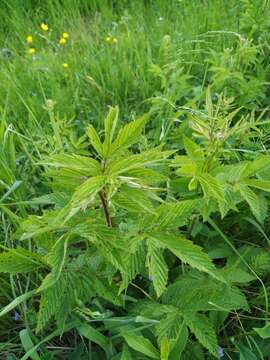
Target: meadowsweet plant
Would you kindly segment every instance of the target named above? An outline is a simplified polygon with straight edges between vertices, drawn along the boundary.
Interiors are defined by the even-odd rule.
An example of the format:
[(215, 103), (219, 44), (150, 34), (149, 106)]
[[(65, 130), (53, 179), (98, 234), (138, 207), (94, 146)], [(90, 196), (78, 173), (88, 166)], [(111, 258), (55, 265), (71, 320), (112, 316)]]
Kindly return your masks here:
[(270, 356), (269, 307), (269, 198), (270, 186), (268, 66), (269, 62), (269, 2), (256, 0), (169, 1), (62, 1), (24, 2), (14, 0), (1, 4), (0, 101), (0, 359), (17, 360), (87, 360), (91, 359), (106, 360), (241, 360), (266, 359)]
[[(40, 164), (46, 171), (46, 176), (51, 192), (33, 200), (35, 204), (48, 205), (40, 216), (32, 215), (22, 223), (20, 239), (21, 243), (32, 241), (31, 251), (22, 246), (2, 252), (0, 271), (15, 274), (37, 272), (40, 279), (37, 286), (15, 299), (0, 312), (2, 316), (26, 300), (33, 297), (40, 300), (33, 321), (38, 335), (54, 323), (59, 335), (73, 329), (95, 343), (100, 357), (110, 358), (118, 353), (125, 354), (141, 353), (147, 358), (176, 359), (180, 354), (189, 352), (189, 343), (195, 345), (191, 333), (205, 349), (217, 359), (221, 353), (217, 335), (219, 327), (232, 311), (250, 309), (245, 294), (235, 284), (249, 282), (259, 276), (246, 260), (240, 262), (233, 257), (237, 251), (232, 245), (227, 256), (230, 260), (227, 265), (216, 265), (198, 243), (196, 227), (208, 223), (219, 231), (212, 216), (219, 213), (223, 218), (231, 211), (235, 212), (240, 204), (247, 202), (256, 219), (261, 223), (264, 216), (259, 207), (262, 196), (270, 190), (269, 182), (261, 173), (270, 166), (269, 156), (259, 156), (251, 161), (227, 165), (222, 162), (221, 151), (227, 138), (240, 131), (238, 127), (228, 127), (231, 117), (222, 119), (222, 123), (218, 125), (208, 91), (207, 106), (209, 119), (202, 123), (196, 116), (191, 124), (194, 134), (198, 134), (203, 140), (200, 146), (192, 138), (183, 137), (186, 154), (177, 154), (177, 150), (166, 150), (162, 144), (156, 147), (141, 143), (142, 134), (150, 115), (145, 115), (119, 128), (119, 109), (112, 107), (104, 121), (104, 129), (99, 135), (93, 126), (89, 125), (86, 131), (89, 143), (89, 155), (60, 152), (41, 160)], [(175, 192), (170, 189), (168, 178), (183, 180)], [(221, 137), (217, 131), (216, 126), (225, 129)], [(222, 310), (222, 321), (216, 318)], [(123, 341), (113, 342), (115, 336)], [(212, 321), (215, 317), (217, 322), (215, 327)], [(125, 315), (122, 324), (120, 314)], [(128, 319), (127, 312), (134, 315)], [(96, 328), (93, 321), (101, 325)], [(227, 238), (221, 231), (220, 236)]]

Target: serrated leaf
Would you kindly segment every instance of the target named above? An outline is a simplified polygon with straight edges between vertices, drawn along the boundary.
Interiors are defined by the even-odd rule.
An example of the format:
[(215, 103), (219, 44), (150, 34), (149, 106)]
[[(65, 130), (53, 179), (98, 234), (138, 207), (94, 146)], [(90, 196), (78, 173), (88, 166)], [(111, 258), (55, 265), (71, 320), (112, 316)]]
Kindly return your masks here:
[(107, 116), (104, 121), (105, 135), (104, 143), (103, 144), (103, 150), (105, 157), (108, 156), (110, 150), (110, 146), (113, 140), (114, 135), (116, 127), (118, 120), (119, 113), (119, 109), (116, 105), (116, 107), (110, 107), (109, 112)]
[(43, 279), (42, 283), (38, 289), (37, 291), (40, 292), (45, 290), (54, 285), (59, 279), (61, 275), (66, 259), (68, 243), (69, 238), (64, 236), (61, 236), (57, 241), (50, 252), (47, 254), (46, 259), (47, 263), (52, 267), (52, 271)]
[(12, 274), (23, 273), (34, 271), (41, 267), (45, 267), (45, 265), (42, 261), (42, 258), (36, 254), (22, 248), (18, 248), (14, 249), (7, 251), (0, 254), (0, 272), (8, 273)]
[(151, 217), (148, 216), (144, 222), (146, 227), (151, 226), (157, 226), (161, 229), (162, 228), (168, 228), (172, 227), (174, 228), (179, 227), (184, 225), (188, 222), (193, 211), (198, 208), (199, 202), (196, 200), (185, 200), (180, 202), (172, 203), (165, 203), (159, 206), (156, 210), (156, 215)]
[(99, 191), (103, 188), (106, 182), (106, 177), (104, 176), (97, 176), (91, 178), (87, 180), (81, 185), (78, 187), (73, 195), (71, 200), (71, 204), (73, 208), (83, 207), (84, 208), (88, 206), (95, 198), (95, 197)]
[(268, 192), (270, 192), (270, 181), (265, 180), (251, 179), (246, 179), (248, 180), (243, 180), (241, 181), (242, 183), (255, 188)]
[(193, 267), (210, 274), (215, 277), (217, 276), (214, 273), (215, 267), (206, 253), (204, 253), (201, 247), (195, 244), (191, 241), (184, 238), (180, 236), (176, 236), (171, 234), (159, 234), (155, 233), (150, 236), (155, 240), (162, 246), (167, 248), (173, 253), (182, 261), (188, 264)]
[(183, 315), (187, 324), (191, 331), (202, 345), (213, 355), (217, 358), (218, 358), (218, 351), (217, 353), (218, 348), (217, 335), (216, 337), (215, 331), (210, 321), (205, 315), (196, 313), (184, 313)]
[(262, 215), (260, 207), (260, 202), (258, 197), (257, 194), (246, 185), (242, 184), (238, 184), (237, 187), (237, 188), (240, 192), (240, 193), (243, 198), (248, 204), (253, 214), (260, 223), (262, 222)]
[(225, 192), (224, 194), (225, 189), (223, 184), (216, 179), (216, 178), (209, 174), (204, 173), (200, 173), (200, 174), (196, 176), (201, 185), (205, 196), (208, 197), (212, 197), (218, 201), (219, 202), (224, 203), (225, 201)]
[(119, 150), (121, 150), (127, 148), (136, 142), (141, 134), (141, 132), (149, 118), (149, 114), (147, 114), (127, 124), (121, 128), (115, 140), (112, 144), (111, 149), (111, 154), (113, 154)]
[(103, 157), (103, 146), (100, 140), (99, 136), (96, 131), (94, 127), (90, 124), (88, 127), (86, 132), (90, 140), (91, 144), (99, 155), (102, 157)]
[(66, 277), (62, 277), (48, 288), (43, 291), (41, 295), (40, 303), (39, 308), (37, 320), (37, 327), (36, 329), (37, 333), (41, 331), (47, 323), (56, 313), (59, 309), (62, 301), (62, 297), (65, 292), (67, 286)]
[(203, 161), (204, 157), (204, 153), (203, 149), (189, 138), (185, 136), (184, 135), (183, 140), (184, 146), (189, 158), (196, 163), (200, 163), (200, 161)]
[[(244, 295), (236, 287), (232, 287), (208, 277), (208, 276), (200, 273), (194, 272), (196, 274), (190, 274), (182, 275), (179, 279), (169, 286), (163, 296), (163, 303), (169, 304), (179, 308), (182, 312), (191, 311), (197, 311), (220, 310), (228, 311), (242, 309), (248, 310), (249, 309), (247, 301)], [(178, 295), (181, 291), (181, 296)]]
[(158, 297), (162, 295), (162, 294), (166, 288), (166, 286), (168, 278), (168, 267), (164, 259), (161, 249), (155, 245), (153, 241), (149, 241), (148, 244), (148, 259), (149, 273), (149, 277), (152, 279), (154, 288)]
[(84, 156), (73, 154), (69, 154), (63, 153), (59, 154), (53, 155), (42, 161), (41, 164), (55, 167), (59, 168), (63, 168), (78, 171), (80, 175), (91, 176), (95, 176), (100, 174), (101, 170), (100, 165), (98, 161), (92, 158)]
[(106, 171), (106, 175), (107, 174), (111, 176), (114, 175), (118, 175), (126, 173), (128, 174), (128, 171), (136, 169), (155, 164), (160, 163), (170, 156), (174, 152), (170, 151), (161, 151), (160, 148), (153, 148), (155, 149), (148, 150), (138, 154), (127, 156), (119, 160), (115, 160), (108, 164)]
[(183, 327), (185, 326), (185, 325), (182, 314), (181, 313), (177, 308), (176, 310), (168, 313), (165, 318), (161, 319), (159, 323), (156, 327), (156, 333), (159, 343), (163, 338), (167, 338), (170, 340), (176, 340), (181, 332)]
[(145, 212), (154, 213), (153, 205), (152, 204), (148, 196), (147, 191), (143, 191), (142, 189), (133, 188), (129, 186), (121, 186), (119, 193), (114, 196), (113, 199), (113, 203), (117, 206), (128, 210), (132, 212), (138, 212), (140, 213)]
[(158, 350), (156, 349), (148, 339), (142, 336), (135, 335), (130, 333), (125, 333), (127, 334), (122, 334), (122, 335), (129, 346), (133, 349), (153, 359), (160, 359)]

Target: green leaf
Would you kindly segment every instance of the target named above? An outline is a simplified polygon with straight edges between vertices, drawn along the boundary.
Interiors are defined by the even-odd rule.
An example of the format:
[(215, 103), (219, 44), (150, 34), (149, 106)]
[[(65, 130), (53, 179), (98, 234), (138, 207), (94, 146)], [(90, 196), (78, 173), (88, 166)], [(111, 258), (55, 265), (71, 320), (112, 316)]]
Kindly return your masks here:
[(141, 117), (125, 125), (125, 126), (121, 128), (115, 140), (112, 144), (111, 149), (111, 154), (113, 154), (119, 150), (125, 149), (133, 144), (137, 141), (141, 134), (142, 130), (144, 127), (149, 118), (149, 116), (150, 115), (146, 114)]
[(120, 360), (133, 360), (133, 358), (127, 346), (125, 345), (124, 344), (123, 349), (121, 355)]
[(243, 180), (242, 183), (255, 188), (268, 192), (270, 192), (270, 181), (264, 180), (253, 179), (249, 179), (247, 180)]
[[(23, 347), (26, 352), (31, 351), (35, 346), (29, 334), (29, 331), (26, 329), (22, 329), (19, 334)], [(30, 358), (33, 360), (41, 360), (36, 350), (35, 350), (31, 353)]]
[(225, 192), (224, 194), (225, 189), (222, 183), (217, 180), (216, 178), (209, 174), (204, 173), (200, 173), (200, 174), (196, 176), (201, 185), (205, 196), (208, 197), (212, 197), (217, 200), (217, 201), (222, 203), (225, 202)]
[(248, 176), (255, 175), (257, 172), (268, 169), (270, 166), (270, 156), (268, 155), (259, 155), (255, 160), (249, 163), (247, 163), (247, 166), (245, 170), (242, 175), (243, 178), (250, 177)]
[(240, 356), (239, 360), (258, 360), (258, 357), (248, 348), (242, 344), (240, 343), (236, 344), (235, 345), (239, 352)]
[(97, 194), (104, 186), (106, 182), (106, 177), (104, 176), (97, 176), (89, 179), (84, 182), (83, 184), (78, 187), (72, 197), (71, 202), (72, 207), (75, 208), (81, 207), (85, 208), (92, 202), (93, 202)]
[(155, 233), (150, 235), (154, 240), (158, 241), (160, 245), (169, 249), (173, 253), (182, 261), (189, 264), (191, 266), (200, 270), (208, 273), (215, 277), (217, 277), (213, 272), (215, 269), (215, 267), (206, 253), (203, 252), (201, 247), (195, 244), (191, 241), (184, 238), (180, 236), (177, 236), (170, 234)]
[(185, 135), (183, 138), (184, 145), (187, 153), (190, 159), (192, 159), (195, 163), (198, 162), (203, 161), (204, 157), (204, 152), (202, 148), (197, 144), (187, 137)]
[(8, 273), (12, 274), (23, 273), (34, 271), (41, 267), (45, 267), (45, 265), (42, 261), (41, 257), (34, 253), (22, 248), (17, 248), (15, 249), (11, 249), (8, 251), (0, 254), (0, 272)]
[(59, 280), (54, 283), (49, 287), (42, 292), (40, 302), (37, 320), (37, 324), (36, 331), (37, 333), (41, 331), (47, 323), (56, 313), (59, 309), (62, 301), (63, 294), (67, 293), (66, 292), (67, 284), (65, 277), (61, 276)]
[(98, 161), (89, 157), (79, 155), (62, 153), (60, 154), (52, 155), (40, 163), (46, 165), (53, 166), (53, 167), (69, 169), (78, 171), (80, 175), (90, 176), (94, 176), (99, 175), (101, 171), (100, 164)]
[(87, 129), (87, 131), (86, 131), (91, 143), (91, 144), (99, 155), (102, 157), (103, 157), (103, 146), (97, 133), (94, 127), (90, 124)]
[(154, 288), (158, 297), (161, 296), (164, 291), (165, 291), (168, 278), (168, 267), (165, 261), (162, 253), (162, 249), (161, 249), (154, 244), (154, 242), (149, 240), (148, 243), (148, 257), (149, 275), (152, 279)]
[[(242, 309), (248, 310), (249, 309), (247, 301), (245, 297), (238, 288), (230, 286), (214, 279), (202, 273), (195, 271), (183, 275), (171, 285), (169, 285), (166, 291), (163, 295), (163, 303), (172, 305), (184, 312), (189, 311), (196, 311), (221, 310), (228, 311)], [(181, 291), (181, 296), (178, 295)]]
[(113, 199), (113, 203), (117, 206), (128, 210), (132, 212), (138, 212), (140, 213), (145, 212), (152, 213), (153, 215), (154, 211), (153, 206), (148, 196), (146, 195), (148, 195), (147, 191), (143, 191), (142, 189), (134, 188), (127, 186), (123, 185), (125, 186), (121, 186), (119, 193), (114, 196)]
[(160, 151), (160, 147), (145, 151), (141, 153), (128, 156), (119, 160), (114, 160), (109, 163), (106, 170), (106, 174), (111, 175), (118, 175), (126, 173), (130, 170), (132, 170), (159, 163), (163, 161), (173, 153), (172, 151)]
[(180, 359), (182, 357), (180, 357), (186, 346), (188, 339), (188, 330), (184, 321), (183, 320), (181, 328), (179, 329), (177, 338), (175, 340), (171, 341), (171, 350), (170, 354), (169, 359), (170, 360)]
[(254, 329), (262, 339), (266, 339), (270, 338), (270, 323), (267, 323), (264, 327), (260, 328), (254, 328)]
[(43, 280), (41, 285), (40, 286), (36, 291), (40, 292), (54, 285), (59, 279), (61, 275), (66, 259), (68, 243), (69, 238), (67, 236), (63, 236), (58, 239), (58, 240), (53, 247), (51, 251), (47, 254), (46, 259), (48, 263), (52, 268), (52, 272), (47, 275)]
[(81, 324), (77, 329), (80, 335), (97, 344), (98, 344), (107, 354), (110, 349), (110, 345), (108, 339), (97, 330), (90, 325), (88, 324)]
[(248, 204), (253, 214), (260, 223), (262, 223), (262, 213), (261, 211), (259, 198), (256, 193), (252, 190), (247, 186), (247, 185), (239, 184), (238, 183), (237, 188), (240, 192), (240, 193), (243, 198)]
[(127, 334), (122, 334), (122, 335), (129, 346), (133, 349), (153, 359), (160, 359), (159, 353), (158, 351), (152, 344), (149, 340), (142, 336), (134, 335), (135, 334), (125, 333)]
[(167, 338), (163, 338), (165, 339), (162, 339), (160, 346), (160, 360), (167, 360), (169, 359), (170, 347), (170, 343), (168, 339)]
[(105, 133), (105, 138), (103, 146), (103, 150), (106, 158), (106, 156), (108, 156), (110, 150), (110, 146), (113, 140), (114, 135), (116, 127), (118, 120), (119, 112), (119, 108), (117, 107), (110, 107), (109, 112), (107, 116), (104, 121)]
[(159, 323), (156, 327), (156, 334), (158, 338), (158, 340), (160, 343), (162, 339), (167, 338), (170, 340), (176, 340), (184, 327), (185, 327), (185, 323), (183, 319), (183, 317), (180, 311), (176, 308), (177, 309), (173, 311), (168, 313), (165, 317), (165, 318), (161, 319)]
[(185, 200), (180, 202), (172, 203), (165, 203), (159, 206), (156, 210), (156, 215), (151, 217), (147, 217), (144, 222), (144, 227), (154, 227), (158, 226), (159, 229), (170, 228), (170, 227), (174, 228), (185, 225), (189, 220), (192, 213), (195, 209), (198, 209), (199, 203), (197, 200)]
[(207, 349), (208, 349), (211, 354), (218, 358), (218, 352), (217, 354), (218, 346), (217, 337), (215, 333), (215, 331), (211, 323), (207, 317), (205, 315), (196, 313), (184, 313), (183, 315), (187, 324), (191, 331), (202, 345)]
[(17, 307), (17, 306), (31, 297), (36, 293), (36, 290), (33, 290), (21, 295), (16, 298), (10, 303), (2, 309), (0, 313), (0, 317), (5, 315), (6, 314), (10, 311)]

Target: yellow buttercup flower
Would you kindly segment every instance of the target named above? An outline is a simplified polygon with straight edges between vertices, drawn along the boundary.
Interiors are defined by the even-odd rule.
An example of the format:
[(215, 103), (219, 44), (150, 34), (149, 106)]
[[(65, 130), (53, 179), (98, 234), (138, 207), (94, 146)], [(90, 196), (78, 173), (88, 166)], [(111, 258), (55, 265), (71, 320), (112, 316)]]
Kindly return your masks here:
[(63, 32), (62, 37), (62, 38), (67, 39), (69, 36), (70, 35), (66, 32)]
[(34, 48), (29, 48), (28, 51), (28, 53), (33, 55), (34, 54), (36, 53), (36, 49)]
[(64, 68), (68, 68), (70, 66), (66, 63), (64, 63), (62, 64)]
[(106, 42), (110, 42), (111, 41), (111, 37), (107, 36), (109, 37), (106, 37)]
[(28, 44), (32, 44), (33, 40), (33, 38), (30, 34), (29, 36), (27, 36), (26, 40)]
[(43, 23), (40, 25), (42, 30), (44, 31), (48, 31), (49, 27), (47, 24)]
[(61, 45), (64, 45), (65, 44), (67, 40), (66, 39), (62, 37), (59, 41), (60, 46)]
[(117, 37), (116, 39), (115, 36), (112, 40), (112, 41), (114, 44), (118, 43)]

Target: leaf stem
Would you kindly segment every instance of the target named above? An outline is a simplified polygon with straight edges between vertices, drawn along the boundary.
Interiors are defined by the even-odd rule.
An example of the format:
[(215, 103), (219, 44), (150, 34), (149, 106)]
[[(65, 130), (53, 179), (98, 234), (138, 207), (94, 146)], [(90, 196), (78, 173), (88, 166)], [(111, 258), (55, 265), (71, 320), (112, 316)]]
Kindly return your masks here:
[(112, 227), (112, 220), (110, 216), (108, 205), (107, 195), (105, 191), (103, 190), (102, 189), (99, 193), (99, 194), (101, 201), (104, 213), (106, 224), (108, 227)]

